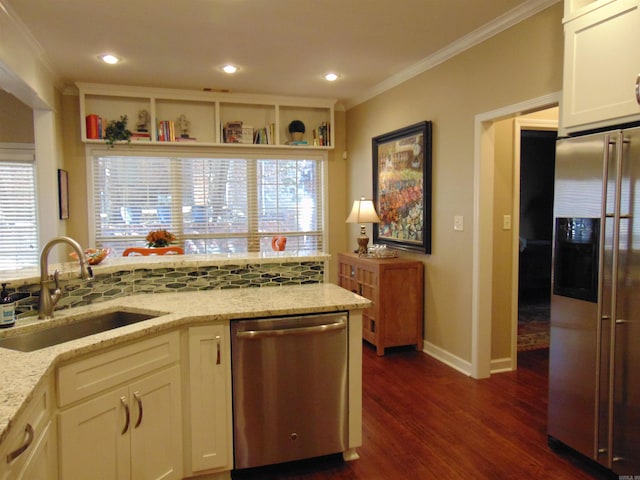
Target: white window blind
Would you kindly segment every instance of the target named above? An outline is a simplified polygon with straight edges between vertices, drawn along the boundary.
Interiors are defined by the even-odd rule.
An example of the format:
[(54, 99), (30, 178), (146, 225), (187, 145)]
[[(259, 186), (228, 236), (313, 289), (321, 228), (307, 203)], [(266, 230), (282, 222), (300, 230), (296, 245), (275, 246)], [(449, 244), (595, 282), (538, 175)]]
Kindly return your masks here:
[(187, 253), (233, 253), (271, 250), (271, 237), (277, 234), (287, 236), (287, 250), (322, 250), (323, 228), (323, 172), (321, 160), (205, 157), (119, 156), (101, 155), (93, 157), (93, 177), (95, 238), (97, 246), (113, 248), (118, 253), (130, 246), (144, 246), (147, 232), (158, 229), (165, 229), (175, 234)]
[(13, 269), (38, 265), (39, 253), (35, 175), (35, 163), (33, 150), (0, 148), (0, 270)]

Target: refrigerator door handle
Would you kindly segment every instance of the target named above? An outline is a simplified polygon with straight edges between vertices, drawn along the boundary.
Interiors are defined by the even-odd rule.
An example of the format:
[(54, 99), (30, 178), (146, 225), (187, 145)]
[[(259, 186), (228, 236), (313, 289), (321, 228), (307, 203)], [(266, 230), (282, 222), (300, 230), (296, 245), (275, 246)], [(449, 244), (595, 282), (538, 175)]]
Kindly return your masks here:
[(616, 141), (617, 145), (615, 163), (616, 161), (614, 208), (613, 246), (611, 276), (612, 274), (611, 291), (611, 301), (612, 309), (611, 314), (613, 321), (611, 324), (609, 348), (609, 380), (607, 396), (610, 399), (608, 403), (607, 422), (607, 430), (608, 458), (607, 466), (611, 468), (614, 461), (613, 447), (614, 439), (614, 406), (615, 380), (616, 376), (615, 371), (615, 356), (617, 339), (616, 331), (617, 313), (619, 256), (622, 198), (622, 193), (624, 148), (628, 146), (629, 142), (624, 139), (622, 132), (616, 133)]
[(611, 320), (613, 312), (605, 312), (603, 303), (605, 283), (603, 274), (605, 266), (606, 232), (608, 225), (606, 218), (615, 218), (615, 213), (609, 213), (608, 194), (610, 162), (617, 143), (615, 135), (608, 134), (604, 136), (603, 141), (602, 177), (601, 204), (602, 226), (599, 233), (598, 248), (598, 283), (597, 287), (598, 299), (597, 314), (601, 321), (596, 324), (595, 378), (595, 398), (593, 414), (594, 420), (593, 455), (596, 460), (599, 455), (607, 453), (607, 448), (603, 448), (600, 444), (600, 431), (607, 427), (601, 419), (600, 413), (601, 405), (601, 390), (605, 390), (605, 385), (601, 385), (600, 379), (602, 374), (603, 348), (603, 328), (607, 328), (605, 322)]

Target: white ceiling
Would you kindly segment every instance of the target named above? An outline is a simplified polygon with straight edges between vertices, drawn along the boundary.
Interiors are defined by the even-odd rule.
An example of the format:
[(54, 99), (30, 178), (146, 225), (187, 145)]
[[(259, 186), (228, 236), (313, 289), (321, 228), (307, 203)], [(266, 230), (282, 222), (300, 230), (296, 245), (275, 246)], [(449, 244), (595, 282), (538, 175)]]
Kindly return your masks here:
[[(559, 0), (3, 0), (0, 5), (24, 24), (41, 49), (44, 59), (64, 84), (71, 85), (77, 81), (172, 88), (225, 90), (240, 92), (333, 98), (353, 104), (438, 59), (453, 45), (464, 45), (504, 28)], [(125, 59), (121, 64), (110, 66), (98, 62), (97, 56), (107, 51)], [(237, 64), (241, 70), (233, 76), (224, 75), (217, 67), (227, 62)], [(321, 77), (330, 70), (343, 75), (337, 82), (328, 83)]]

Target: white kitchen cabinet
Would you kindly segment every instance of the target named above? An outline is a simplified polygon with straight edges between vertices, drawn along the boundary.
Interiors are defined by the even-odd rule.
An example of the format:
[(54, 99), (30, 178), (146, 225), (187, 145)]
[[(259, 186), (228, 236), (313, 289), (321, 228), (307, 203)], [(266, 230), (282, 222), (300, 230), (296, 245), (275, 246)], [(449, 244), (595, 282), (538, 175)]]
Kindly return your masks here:
[(125, 345), (96, 355), (86, 357), (59, 367), (57, 374), (58, 385), (60, 473), (62, 479), (160, 479), (169, 480), (182, 478), (183, 469), (182, 420), (179, 332), (172, 332)]
[(188, 365), (190, 418), (188, 424), (190, 435), (190, 452), (191, 472), (231, 470), (233, 466), (232, 445), (231, 370), (228, 325), (219, 325), (189, 327), (189, 360)]
[[(135, 134), (140, 112), (147, 111), (149, 115), (148, 133), (134, 135), (133, 141), (142, 145), (191, 147), (203, 146), (223, 146), (227, 148), (309, 148), (327, 150), (333, 148), (335, 136), (333, 131), (335, 99), (324, 99), (216, 92), (154, 88), (86, 83), (79, 83), (81, 139), (86, 143), (105, 143), (102, 139), (93, 138), (88, 134), (87, 115), (95, 115), (104, 124), (126, 115), (128, 119), (127, 128)], [(222, 132), (225, 123), (238, 121), (257, 130), (265, 128), (271, 131), (269, 144), (255, 143), (252, 139), (246, 143), (225, 143)], [(183, 114), (189, 122), (189, 139), (172, 141), (160, 140), (159, 122), (174, 122), (175, 129), (179, 127), (177, 120)], [(308, 143), (301, 145), (287, 145), (289, 141), (288, 125), (293, 120), (301, 120), (307, 129), (302, 140)], [(319, 132), (326, 132), (321, 142)], [(180, 137), (181, 132), (177, 131), (175, 136)]]
[(0, 480), (29, 480), (33, 479), (44, 480), (52, 480), (57, 479), (57, 452), (56, 445), (55, 424), (51, 422), (52, 408), (51, 388), (46, 377), (45, 384), (37, 389), (26, 411), (16, 419), (14, 428), (3, 443), (3, 447), (0, 451)]
[(130, 435), (127, 426), (127, 417), (123, 403), (130, 404), (128, 387), (122, 387), (62, 412), (59, 417), (60, 443), (60, 466), (61, 478), (89, 479), (93, 474), (96, 478), (113, 479), (123, 479), (130, 478)]
[(22, 467), (20, 472), (11, 478), (15, 480), (31, 480), (35, 479), (42, 480), (53, 480), (58, 478), (57, 473), (57, 454), (55, 430), (55, 424), (49, 420), (43, 429), (40, 438), (35, 441), (33, 447), (33, 452)]
[(169, 480), (182, 478), (182, 440), (180, 388), (180, 373), (179, 366), (175, 365), (164, 370), (144, 377), (67, 409), (60, 414), (60, 440), (61, 444), (60, 467), (61, 479), (102, 479)]
[(575, 10), (565, 13), (565, 45), (563, 91), (561, 111), (561, 126), (565, 133), (570, 133), (640, 120), (640, 107), (637, 88), (640, 71), (640, 51), (637, 47), (640, 43), (640, 0), (599, 0), (592, 2), (582, 3)]

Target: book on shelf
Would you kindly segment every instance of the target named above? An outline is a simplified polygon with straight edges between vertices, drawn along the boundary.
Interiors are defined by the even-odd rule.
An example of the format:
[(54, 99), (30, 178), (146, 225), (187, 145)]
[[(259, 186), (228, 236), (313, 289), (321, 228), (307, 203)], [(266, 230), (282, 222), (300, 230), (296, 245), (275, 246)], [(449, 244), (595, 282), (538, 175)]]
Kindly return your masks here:
[(131, 135), (130, 140), (135, 142), (146, 141), (151, 141), (151, 134), (148, 132), (133, 131)]
[(174, 142), (176, 138), (175, 135), (175, 122), (171, 120), (163, 120), (158, 122), (158, 126), (157, 139), (160, 142)]
[(272, 137), (270, 133), (271, 125), (268, 127), (266, 127), (255, 129), (253, 141), (254, 144), (273, 144)]
[(254, 130), (253, 126), (245, 125), (243, 123), (242, 128), (242, 133), (240, 139), (240, 143), (245, 144), (250, 144), (254, 143)]
[(96, 114), (90, 114), (86, 116), (86, 139), (100, 139), (104, 138), (102, 125), (103, 125), (102, 117), (101, 117)]
[(275, 144), (275, 123), (270, 123), (267, 130), (267, 144)]
[(331, 146), (331, 126), (329, 122), (322, 122), (320, 126), (313, 130), (314, 146)]
[(243, 125), (243, 121), (231, 121), (225, 123), (223, 130), (223, 143), (242, 143), (242, 137), (243, 131), (242, 129)]

